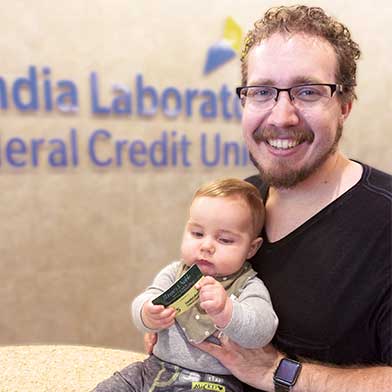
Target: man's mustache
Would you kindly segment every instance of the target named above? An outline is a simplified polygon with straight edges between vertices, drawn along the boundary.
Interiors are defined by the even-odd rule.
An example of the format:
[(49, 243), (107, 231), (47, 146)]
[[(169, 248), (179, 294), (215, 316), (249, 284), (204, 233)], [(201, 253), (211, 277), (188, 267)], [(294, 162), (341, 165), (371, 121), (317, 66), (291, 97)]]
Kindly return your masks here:
[(312, 143), (314, 139), (314, 133), (308, 129), (300, 128), (293, 128), (288, 130), (286, 129), (282, 130), (277, 128), (257, 128), (253, 134), (253, 138), (256, 143), (266, 142), (269, 139), (289, 138), (297, 141), (301, 143), (306, 142)]

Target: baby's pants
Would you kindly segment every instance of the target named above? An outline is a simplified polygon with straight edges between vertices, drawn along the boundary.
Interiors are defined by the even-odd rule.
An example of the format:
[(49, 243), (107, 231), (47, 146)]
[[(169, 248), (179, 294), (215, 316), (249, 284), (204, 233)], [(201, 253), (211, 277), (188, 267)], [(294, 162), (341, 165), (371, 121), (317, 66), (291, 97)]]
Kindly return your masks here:
[(156, 357), (152, 355), (144, 361), (133, 363), (111, 377), (97, 385), (93, 392), (186, 392), (205, 391), (228, 392), (242, 392), (243, 390), (241, 382), (231, 375), (214, 375), (206, 373), (202, 373), (186, 369), (180, 367), (160, 360)]

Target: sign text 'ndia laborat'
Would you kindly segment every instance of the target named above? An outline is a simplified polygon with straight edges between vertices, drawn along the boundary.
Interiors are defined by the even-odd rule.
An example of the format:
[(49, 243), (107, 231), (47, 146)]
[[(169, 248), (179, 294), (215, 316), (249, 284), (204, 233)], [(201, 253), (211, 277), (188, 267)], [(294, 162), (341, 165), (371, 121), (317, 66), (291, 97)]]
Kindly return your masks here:
[[(87, 135), (84, 129), (78, 132), (78, 127), (72, 126), (60, 137), (26, 137), (27, 130), (23, 130), (24, 137), (6, 134), (5, 130), (0, 130), (0, 152), (0, 167), (9, 167), (15, 169), (49, 167), (56, 168), (77, 167), (83, 163), (103, 169), (120, 167), (131, 168), (155, 168), (180, 167), (187, 168), (197, 165), (213, 168), (218, 166), (237, 167), (250, 165), (248, 151), (242, 142), (224, 139), (221, 132), (199, 132), (197, 136), (191, 138), (186, 131), (179, 132), (175, 129), (163, 130), (160, 135), (148, 140), (140, 137), (120, 138), (105, 128), (94, 129)], [(198, 115), (200, 119), (209, 121), (221, 118), (226, 122), (231, 121), (238, 122), (242, 116), (238, 98), (231, 93), (226, 85), (222, 86), (218, 92), (208, 89), (186, 88), (182, 90), (174, 87), (167, 87), (161, 90), (145, 82), (142, 74), (135, 75), (133, 90), (125, 85), (112, 84), (112, 100), (105, 99), (100, 90), (100, 80), (97, 72), (91, 72), (89, 79), (91, 113), (100, 117), (121, 118), (132, 116), (140, 118), (152, 117), (160, 113), (171, 119), (192, 117)], [(26, 76), (17, 77), (12, 83), (0, 76), (0, 111), (15, 109), (25, 115), (41, 111), (45, 113), (58, 112), (72, 119), (80, 112), (79, 93), (76, 83), (68, 79), (52, 80), (52, 70), (48, 67), (44, 67), (40, 70), (33, 66), (29, 66)], [(196, 148), (198, 153), (190, 153)]]

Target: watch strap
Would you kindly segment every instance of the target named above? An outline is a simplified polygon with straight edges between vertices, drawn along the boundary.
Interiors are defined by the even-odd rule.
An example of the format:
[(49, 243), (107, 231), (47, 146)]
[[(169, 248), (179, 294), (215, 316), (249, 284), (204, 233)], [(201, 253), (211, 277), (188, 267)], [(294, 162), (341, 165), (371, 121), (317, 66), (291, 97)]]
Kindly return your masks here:
[(281, 384), (279, 384), (275, 382), (274, 387), (275, 385), (275, 392), (288, 392), (292, 389), (290, 388), (292, 387)]

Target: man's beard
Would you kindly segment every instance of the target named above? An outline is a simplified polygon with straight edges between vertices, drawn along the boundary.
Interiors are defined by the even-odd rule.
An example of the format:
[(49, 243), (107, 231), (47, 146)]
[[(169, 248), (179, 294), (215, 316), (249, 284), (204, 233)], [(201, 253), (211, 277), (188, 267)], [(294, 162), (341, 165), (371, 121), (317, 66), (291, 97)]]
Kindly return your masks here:
[[(269, 186), (277, 188), (291, 188), (303, 181), (317, 171), (328, 158), (336, 152), (339, 141), (342, 135), (343, 126), (339, 125), (336, 132), (335, 138), (328, 150), (327, 150), (313, 162), (310, 166), (306, 166), (297, 170), (293, 170), (290, 165), (283, 163), (279, 164), (280, 166), (279, 174), (277, 174), (272, 171), (265, 170), (255, 159), (251, 153), (249, 153), (250, 159), (259, 171), (262, 179)], [(254, 134), (255, 141), (261, 142), (267, 138), (259, 134)], [(303, 139), (312, 142), (314, 137), (304, 134)]]

